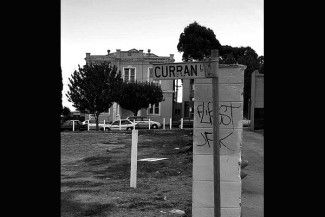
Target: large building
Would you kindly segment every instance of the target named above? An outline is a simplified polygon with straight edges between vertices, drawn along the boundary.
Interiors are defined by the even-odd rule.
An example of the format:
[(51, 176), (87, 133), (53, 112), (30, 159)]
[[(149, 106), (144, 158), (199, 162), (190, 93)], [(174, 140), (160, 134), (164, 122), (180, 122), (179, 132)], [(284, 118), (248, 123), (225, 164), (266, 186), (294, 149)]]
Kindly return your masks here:
[[(98, 64), (103, 62), (107, 62), (116, 66), (121, 73), (124, 81), (131, 82), (136, 82), (154, 81), (148, 76), (153, 63), (160, 63), (175, 62), (173, 53), (168, 56), (158, 56), (150, 52), (144, 53), (143, 50), (132, 49), (127, 51), (122, 51), (118, 49), (112, 53), (108, 49), (106, 55), (91, 55), (90, 53), (86, 53), (86, 59), (85, 57), (86, 64)], [(153, 82), (159, 82), (163, 91), (163, 101), (152, 106), (147, 109), (143, 109), (139, 111), (138, 116), (146, 116), (153, 120), (158, 121), (162, 123), (164, 117), (166, 119), (166, 123), (169, 123), (169, 118), (172, 118), (173, 114), (174, 88), (174, 80), (162, 80)], [(123, 109), (116, 102), (113, 105), (105, 115), (100, 117), (100, 121), (104, 120), (109, 121), (114, 121), (120, 118), (122, 119), (134, 115), (131, 111)]]

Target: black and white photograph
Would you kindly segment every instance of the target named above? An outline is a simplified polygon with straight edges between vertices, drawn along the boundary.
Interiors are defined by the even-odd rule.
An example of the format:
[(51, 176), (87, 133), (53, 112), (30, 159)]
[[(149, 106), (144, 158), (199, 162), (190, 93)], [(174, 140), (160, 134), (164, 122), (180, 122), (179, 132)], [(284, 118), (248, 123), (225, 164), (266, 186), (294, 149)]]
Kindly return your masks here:
[(258, 0), (95, 0), (61, 0), (60, 17), (60, 50), (62, 82), (62, 102), (60, 116), (60, 217), (207, 217), (264, 217), (264, 0)]

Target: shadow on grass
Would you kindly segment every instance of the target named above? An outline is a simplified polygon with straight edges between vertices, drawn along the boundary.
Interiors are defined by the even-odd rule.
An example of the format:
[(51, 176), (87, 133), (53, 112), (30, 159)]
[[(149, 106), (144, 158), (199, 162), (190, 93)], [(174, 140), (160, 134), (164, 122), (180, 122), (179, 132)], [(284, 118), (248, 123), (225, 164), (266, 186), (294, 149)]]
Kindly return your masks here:
[(66, 199), (61, 199), (61, 217), (72, 217), (93, 216), (107, 216), (107, 213), (113, 211), (111, 210), (115, 207), (114, 204), (110, 204), (90, 203), (86, 203), (88, 204), (73, 201)]
[(106, 165), (111, 162), (111, 157), (107, 156), (93, 156), (85, 158), (82, 161), (86, 163), (90, 166), (95, 166)]
[(95, 187), (103, 185), (103, 183), (96, 183), (89, 181), (70, 181), (68, 182), (61, 182), (61, 187), (80, 187), (84, 188), (91, 187)]

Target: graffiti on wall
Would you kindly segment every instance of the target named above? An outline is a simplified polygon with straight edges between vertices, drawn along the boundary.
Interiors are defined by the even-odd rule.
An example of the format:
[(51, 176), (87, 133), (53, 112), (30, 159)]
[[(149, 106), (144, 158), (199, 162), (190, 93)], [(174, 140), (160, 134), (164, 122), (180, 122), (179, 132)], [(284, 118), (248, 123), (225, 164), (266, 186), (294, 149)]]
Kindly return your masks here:
[[(231, 151), (234, 151), (226, 145), (225, 141), (233, 134), (235, 130), (234, 111), (235, 109), (239, 109), (241, 105), (237, 106), (233, 105), (233, 103), (229, 102), (222, 102), (222, 103), (219, 107), (219, 124), (220, 128), (225, 127), (230, 130), (226, 134), (219, 138), (219, 145), (224, 147)], [(213, 122), (213, 107), (212, 102), (201, 102), (197, 107), (196, 111), (199, 118), (199, 123), (207, 124), (212, 126)], [(213, 142), (213, 136), (212, 132), (205, 131), (200, 135), (204, 138), (204, 143), (200, 144), (197, 145), (199, 146), (206, 146), (211, 147), (211, 142)]]

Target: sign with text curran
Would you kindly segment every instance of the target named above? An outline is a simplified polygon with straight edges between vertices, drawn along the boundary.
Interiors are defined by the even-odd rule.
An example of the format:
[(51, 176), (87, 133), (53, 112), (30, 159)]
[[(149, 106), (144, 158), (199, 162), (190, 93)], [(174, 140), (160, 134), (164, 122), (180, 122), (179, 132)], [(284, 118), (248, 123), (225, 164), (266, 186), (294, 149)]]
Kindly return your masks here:
[(216, 69), (218, 66), (218, 62), (216, 59), (215, 61), (201, 62), (189, 62), (171, 63), (157, 64), (153, 64), (153, 68), (150, 69), (150, 76), (154, 79), (164, 80), (181, 79), (186, 79), (207, 78), (216, 77)]

